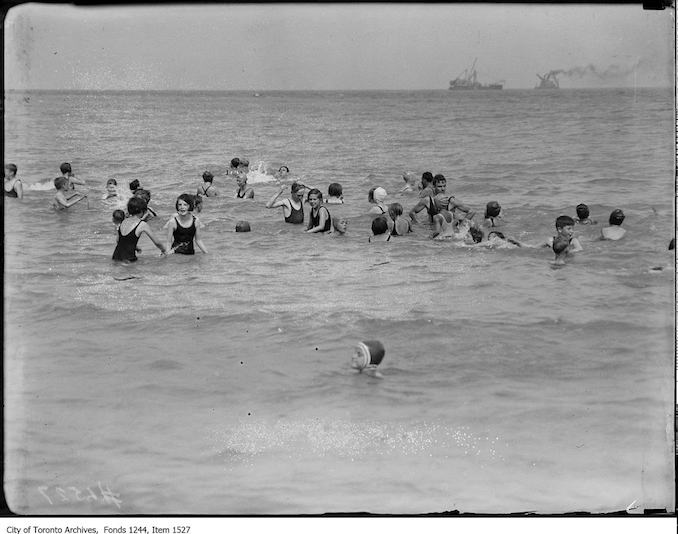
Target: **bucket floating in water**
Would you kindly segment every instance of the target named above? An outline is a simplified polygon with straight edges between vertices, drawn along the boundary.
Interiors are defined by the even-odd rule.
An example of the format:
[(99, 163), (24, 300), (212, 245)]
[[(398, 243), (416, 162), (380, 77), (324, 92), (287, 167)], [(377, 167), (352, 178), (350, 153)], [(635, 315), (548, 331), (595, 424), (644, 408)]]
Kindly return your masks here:
[(382, 343), (376, 340), (370, 340), (368, 341), (360, 342), (355, 348), (351, 361), (352, 367), (357, 369), (362, 370), (368, 367), (375, 367), (380, 364), (385, 354), (385, 349)]

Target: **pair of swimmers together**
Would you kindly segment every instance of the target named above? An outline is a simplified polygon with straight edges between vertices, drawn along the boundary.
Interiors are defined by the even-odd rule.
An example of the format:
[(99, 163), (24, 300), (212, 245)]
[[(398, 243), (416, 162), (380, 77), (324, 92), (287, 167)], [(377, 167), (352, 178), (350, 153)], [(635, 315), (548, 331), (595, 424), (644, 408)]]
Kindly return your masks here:
[(127, 218), (122, 210), (116, 210), (113, 215), (117, 228), (118, 238), (112, 259), (117, 261), (132, 262), (137, 260), (136, 252), (140, 252), (138, 241), (143, 234), (147, 235), (163, 256), (172, 253), (190, 255), (195, 254), (194, 244), (204, 253), (208, 253), (200, 234), (202, 225), (197, 217), (192, 213), (195, 208), (194, 196), (186, 193), (178, 196), (175, 204), (176, 214), (164, 226), (168, 232), (168, 243), (172, 243), (168, 248), (159, 240), (144, 219), (144, 215), (147, 210), (146, 201), (140, 196), (134, 196), (128, 201), (127, 208), (128, 214)]
[(63, 163), (60, 167), (61, 175), (54, 179), (53, 183), (57, 191), (52, 204), (57, 211), (61, 211), (70, 207), (80, 201), (88, 198), (87, 194), (75, 190), (75, 185), (85, 185), (85, 181), (76, 177), (73, 173), (70, 163)]
[[(203, 183), (198, 185), (196, 193), (199, 196), (211, 197), (218, 196), (218, 192), (216, 188), (213, 184), (214, 176), (210, 171), (205, 171), (202, 176), (203, 180)], [(235, 178), (237, 186), (235, 198), (244, 199), (254, 199), (254, 189), (247, 186), (247, 176), (243, 173), (236, 173)]]
[[(306, 233), (346, 234), (348, 222), (345, 218), (333, 218), (328, 210), (323, 204), (323, 196), (320, 190), (313, 188), (308, 191), (307, 200), (311, 207), (308, 224), (306, 229)], [(290, 185), (290, 196), (286, 198), (280, 198), (287, 186), (283, 185), (265, 204), (266, 208), (270, 209), (282, 207), (285, 222), (292, 224), (304, 224), (304, 218), (303, 199), (304, 191), (308, 188), (303, 184), (295, 182)]]

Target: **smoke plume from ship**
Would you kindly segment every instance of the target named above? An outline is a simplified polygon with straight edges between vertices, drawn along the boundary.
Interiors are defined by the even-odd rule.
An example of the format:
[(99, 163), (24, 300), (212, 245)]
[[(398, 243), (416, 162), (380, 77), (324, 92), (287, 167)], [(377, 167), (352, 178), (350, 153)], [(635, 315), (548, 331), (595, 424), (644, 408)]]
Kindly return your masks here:
[(614, 64), (604, 68), (598, 67), (592, 64), (581, 67), (577, 66), (567, 69), (557, 69), (549, 72), (547, 76), (562, 76), (572, 78), (594, 77), (600, 80), (611, 81), (622, 79), (636, 72), (643, 64), (642, 59), (629, 66)]

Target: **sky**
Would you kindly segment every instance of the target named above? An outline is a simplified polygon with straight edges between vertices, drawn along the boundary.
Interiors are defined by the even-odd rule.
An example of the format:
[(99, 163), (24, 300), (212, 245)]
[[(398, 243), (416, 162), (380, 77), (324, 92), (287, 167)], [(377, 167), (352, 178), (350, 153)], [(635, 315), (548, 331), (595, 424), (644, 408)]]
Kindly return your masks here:
[(559, 70), (560, 87), (654, 87), (675, 85), (674, 11), (643, 11), (642, 5), (470, 4), (365, 4), (245, 4), (77, 6), (66, 4), (23, 4), (10, 9), (4, 20), (5, 89), (280, 90), (390, 90), (444, 89), (477, 59), (478, 80), (484, 83), (501, 82), (506, 89), (532, 88), (539, 82), (537, 75)]

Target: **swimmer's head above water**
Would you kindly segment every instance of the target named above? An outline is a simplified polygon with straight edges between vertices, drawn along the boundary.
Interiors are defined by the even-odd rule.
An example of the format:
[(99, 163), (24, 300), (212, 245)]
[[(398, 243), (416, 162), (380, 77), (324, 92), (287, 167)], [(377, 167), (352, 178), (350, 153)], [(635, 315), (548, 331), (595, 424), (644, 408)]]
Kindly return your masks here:
[(134, 196), (130, 198), (127, 204), (127, 212), (131, 215), (141, 215), (147, 208), (147, 203), (142, 197), (138, 196)]
[(235, 227), (235, 231), (238, 232), (250, 232), (251, 230), (250, 223), (247, 221), (238, 221)]
[(351, 367), (362, 373), (363, 372), (381, 379), (382, 375), (376, 369), (383, 359), (385, 354), (385, 349), (382, 343), (376, 340), (371, 340), (358, 343), (351, 357)]
[(609, 224), (612, 225), (621, 225), (625, 218), (625, 216), (622, 210), (620, 209), (615, 209), (615, 210), (611, 212), (609, 219)]
[(306, 187), (303, 183), (293, 182), (290, 188), (291, 193), (296, 199), (300, 199), (303, 198), (303, 194)]
[(500, 204), (496, 201), (491, 201), (487, 203), (485, 211), (485, 218), (491, 218), (499, 216), (500, 212), (501, 212), (501, 208)]
[(373, 198), (375, 202), (381, 202), (383, 203), (387, 196), (387, 191), (382, 187), (376, 187), (373, 192)]
[(586, 204), (581, 203), (576, 206), (576, 213), (579, 220), (584, 220), (588, 218), (590, 214), (590, 210)]
[(184, 193), (179, 195), (175, 203), (175, 209), (179, 212), (179, 202), (181, 201), (185, 202), (188, 206), (188, 211), (193, 211), (195, 207), (195, 200), (196, 196), (190, 194)]
[(403, 214), (403, 208), (401, 204), (397, 202), (393, 202), (395, 203), (391, 203), (388, 207), (388, 213), (391, 218), (395, 220), (395, 219)]
[(57, 190), (65, 189), (67, 187), (69, 179), (63, 176), (58, 176), (58, 177), (54, 179), (54, 185)]
[(113, 211), (112, 215), (112, 219), (114, 223), (119, 225), (125, 218), (125, 212), (122, 210), (118, 209)]
[(375, 236), (378, 235), (385, 234), (388, 229), (388, 224), (387, 220), (384, 216), (380, 216), (375, 218), (372, 222), (371, 227), (372, 232)]
[(332, 223), (334, 231), (337, 234), (343, 235), (347, 232), (348, 221), (345, 217), (332, 217)]

